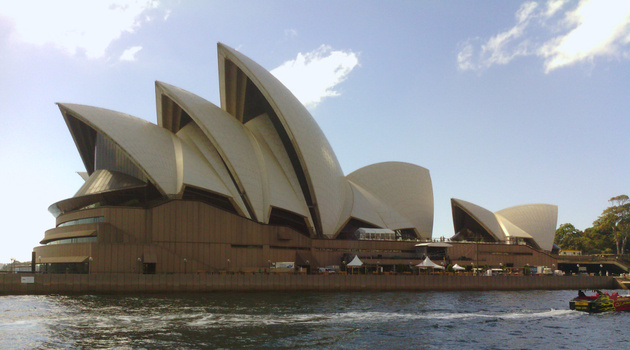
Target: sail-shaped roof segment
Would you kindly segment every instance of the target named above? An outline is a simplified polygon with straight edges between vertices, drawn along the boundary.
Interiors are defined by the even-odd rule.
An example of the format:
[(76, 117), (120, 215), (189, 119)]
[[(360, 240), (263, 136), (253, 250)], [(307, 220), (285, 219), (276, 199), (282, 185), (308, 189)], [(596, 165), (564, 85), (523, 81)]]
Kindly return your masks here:
[(455, 199), (451, 199), (453, 210), (453, 216), (455, 228), (455, 232), (459, 232), (464, 221), (459, 218), (455, 207), (459, 208), (482, 226), (499, 241), (504, 241), (510, 238), (532, 239), (541, 248), (547, 250), (552, 250), (557, 222), (557, 206), (548, 204), (532, 204), (516, 206), (498, 211), (493, 213), (486, 209), (466, 201)]
[[(220, 155), (242, 196), (243, 201), (248, 207), (252, 218), (260, 221), (267, 216), (266, 209), (268, 205), (265, 200), (264, 193), (265, 188), (261, 171), (263, 164), (261, 152), (252, 134), (245, 128), (243, 124), (221, 109), (203, 98), (184, 90), (161, 82), (156, 82), (158, 99), (165, 95), (177, 103), (200, 128), (211, 142)], [(158, 120), (165, 120), (164, 116), (160, 115)], [(157, 105), (162, 105), (159, 101)]]
[(277, 130), (290, 157), (306, 201), (311, 210), (311, 215), (320, 234), (331, 237), (338, 231), (340, 223), (340, 214), (350, 189), (344, 182), (343, 173), (335, 154), (323, 133), (310, 114), (291, 92), (268, 71), (241, 53), (222, 44), (218, 44), (219, 68), (221, 99), (222, 108), (239, 120), (244, 121), (265, 111), (273, 120)]
[(311, 230), (314, 230), (313, 223), (296, 175), (293, 169), (288, 156), (270, 120), (267, 115), (262, 115), (247, 122), (245, 126), (255, 136), (264, 159), (265, 169), (260, 173), (264, 174), (264, 180), (268, 189), (266, 192), (269, 198), (268, 205), (274, 207), (283, 209), (300, 215), (307, 218), (308, 224)]
[(555, 237), (555, 232), (557, 223), (558, 209), (557, 205), (545, 204), (528, 204), (506, 208), (495, 213), (503, 216), (515, 225), (519, 227), (532, 236), (542, 249), (551, 251), (553, 247), (553, 241)]
[(414, 224), (385, 202), (366, 189), (355, 183), (350, 180), (347, 180), (353, 191), (353, 202), (350, 204), (345, 204), (350, 206), (351, 212), (350, 217), (373, 224), (377, 227), (388, 228), (393, 230), (415, 228)]
[(87, 170), (91, 174), (94, 170), (95, 142), (79, 141), (91, 138), (85, 133), (92, 133), (96, 132), (105, 135), (120, 147), (136, 165), (164, 195), (173, 196), (179, 193), (175, 156), (174, 135), (168, 131), (144, 120), (122, 113), (100, 108), (83, 105), (60, 103), (59, 107), (67, 121), (69, 127)]
[[(451, 203), (452, 207), (457, 207), (463, 210), (468, 215), (478, 223), (490, 234), (496, 239), (500, 241), (505, 241), (506, 236), (496, 217), (493, 213), (486, 209), (472, 203), (462, 200), (452, 198)], [(456, 211), (453, 210), (453, 216), (455, 228), (455, 232), (459, 232), (463, 227), (458, 227), (463, 221), (456, 217)]]
[[(192, 171), (197, 173), (197, 170), (191, 170), (184, 168), (185, 184), (197, 187), (217, 193), (223, 194), (231, 201), (234, 208), (238, 214), (249, 218), (249, 214), (245, 205), (243, 202), (239, 192), (231, 178), (229, 173), (219, 154), (214, 147), (201, 130), (195, 123), (191, 123), (181, 128), (177, 133), (178, 138), (188, 147), (197, 151), (208, 165), (212, 172), (205, 181), (210, 182), (203, 185), (193, 182), (187, 179), (188, 173)], [(220, 183), (215, 184), (209, 181), (219, 181)], [(226, 188), (227, 192), (223, 193), (222, 188)]]
[(192, 186), (211, 191), (222, 195), (225, 197), (232, 198), (233, 196), (232, 192), (231, 192), (211, 165), (204, 157), (202, 153), (195, 147), (190, 147), (188, 143), (183, 142), (180, 144), (181, 150), (182, 181), (185, 186)]
[(384, 162), (367, 166), (357, 170), (347, 176), (348, 180), (359, 185), (395, 211), (399, 215), (406, 219), (405, 221), (411, 223), (412, 227), (402, 227), (400, 223), (395, 222), (396, 218), (380, 213), (389, 229), (415, 228), (422, 238), (431, 238), (433, 223), (433, 193), (430, 175), (428, 170), (419, 166), (402, 162)]
[(533, 237), (528, 233), (519, 227), (514, 224), (504, 217), (499, 214), (495, 213), (495, 215), (504, 232), (508, 238), (527, 238), (532, 239)]
[(350, 216), (354, 218), (371, 224), (377, 227), (388, 227), (383, 220), (375, 206), (374, 203), (379, 201), (375, 198), (369, 192), (358, 185), (350, 181), (348, 181), (352, 189), (353, 197), (352, 196), (353, 201), (351, 207), (352, 208)]

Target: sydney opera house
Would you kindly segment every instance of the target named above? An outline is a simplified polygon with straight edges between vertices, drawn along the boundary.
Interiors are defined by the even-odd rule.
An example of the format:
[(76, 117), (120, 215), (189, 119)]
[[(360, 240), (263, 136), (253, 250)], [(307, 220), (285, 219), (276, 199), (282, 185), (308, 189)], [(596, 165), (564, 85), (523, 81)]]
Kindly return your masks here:
[(59, 107), (85, 166), (84, 183), (74, 196), (51, 205), (49, 210), (56, 218), (56, 227), (46, 231), (40, 246), (34, 248), (33, 264), (48, 272), (85, 273), (212, 273), (222, 271), (264, 271), (278, 262), (291, 262), (306, 271), (319, 267), (346, 264), (356, 255), (367, 264), (386, 266), (415, 265), (426, 255), (464, 263), (495, 264), (499, 261), (517, 266), (530, 262), (552, 265), (550, 254), (557, 217), (556, 206), (536, 205), (510, 208), (495, 213), (461, 200), (452, 200), (455, 237), (450, 243), (432, 241), (433, 213), (433, 191), (429, 171), (419, 166), (398, 162), (372, 164), (344, 176), (335, 154), (322, 131), (304, 106), (272, 74), (238, 51), (219, 43), (218, 54), (221, 107), (217, 106), (192, 93), (161, 82), (156, 82), (157, 125), (123, 113), (84, 105), (60, 103)]

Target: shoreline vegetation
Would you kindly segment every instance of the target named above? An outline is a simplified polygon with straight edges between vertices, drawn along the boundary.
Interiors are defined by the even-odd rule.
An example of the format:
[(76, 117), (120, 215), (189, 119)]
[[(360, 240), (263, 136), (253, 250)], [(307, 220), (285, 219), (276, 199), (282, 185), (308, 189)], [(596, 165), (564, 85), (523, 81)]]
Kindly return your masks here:
[(628, 253), (627, 246), (630, 235), (630, 199), (628, 195), (622, 194), (609, 199), (610, 206), (603, 210), (602, 214), (593, 222), (593, 226), (582, 230), (577, 229), (572, 223), (565, 223), (559, 226), (555, 234), (554, 243), (558, 245), (562, 250), (569, 250), (578, 251), (585, 255), (598, 254), (615, 254), (621, 256)]

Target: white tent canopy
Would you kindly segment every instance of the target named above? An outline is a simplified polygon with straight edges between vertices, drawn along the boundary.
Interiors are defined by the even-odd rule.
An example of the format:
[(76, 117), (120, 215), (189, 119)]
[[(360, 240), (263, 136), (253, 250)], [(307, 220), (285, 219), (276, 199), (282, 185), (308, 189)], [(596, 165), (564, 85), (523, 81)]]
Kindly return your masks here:
[(363, 262), (359, 259), (357, 255), (356, 254), (352, 261), (347, 264), (348, 267), (359, 267), (363, 265)]
[(436, 264), (427, 257), (426, 257), (424, 261), (416, 266), (422, 268), (445, 269), (444, 268), (444, 267), (437, 264)]
[(457, 271), (461, 271), (466, 270), (466, 268), (461, 266), (457, 264), (456, 263), (453, 267), (453, 270)]

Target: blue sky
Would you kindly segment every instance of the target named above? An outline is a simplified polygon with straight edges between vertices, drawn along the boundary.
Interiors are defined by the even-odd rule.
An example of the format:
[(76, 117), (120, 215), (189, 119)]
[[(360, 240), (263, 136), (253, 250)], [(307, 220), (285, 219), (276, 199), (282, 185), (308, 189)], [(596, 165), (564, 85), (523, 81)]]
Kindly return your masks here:
[(56, 223), (47, 210), (52, 203), (73, 196), (83, 181), (74, 173), (85, 169), (55, 102), (79, 103), (112, 109), (156, 122), (154, 80), (158, 80), (184, 88), (219, 105), (216, 42), (221, 42), (239, 50), (278, 76), (306, 105), (327, 136), (346, 174), (369, 164), (391, 160), (409, 162), (431, 170), (435, 202), (434, 237), (453, 236), (450, 198), (460, 198), (494, 211), (521, 204), (548, 203), (559, 205), (558, 224), (569, 222), (582, 229), (590, 226), (613, 196), (630, 193), (630, 2), (626, 1), (303, 1), (6, 1), (0, 8), (0, 158), (4, 200), (0, 205), (0, 262), (30, 259), (30, 251)]

